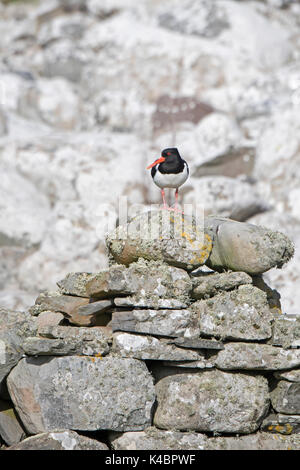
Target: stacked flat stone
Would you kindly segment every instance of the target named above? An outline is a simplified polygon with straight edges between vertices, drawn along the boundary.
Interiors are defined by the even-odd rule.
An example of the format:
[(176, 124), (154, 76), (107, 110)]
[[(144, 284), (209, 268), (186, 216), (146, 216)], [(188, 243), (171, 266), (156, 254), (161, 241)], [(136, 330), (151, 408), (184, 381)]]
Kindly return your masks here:
[[(96, 273), (71, 273), (58, 283), (58, 291), (40, 294), (29, 313), (0, 312), (0, 418), (0, 435), (8, 448), (19, 449), (132, 449), (300, 449), (300, 319), (281, 313), (278, 293), (264, 284), (260, 273), (275, 266), (281, 267), (292, 254), (292, 245), (284, 235), (224, 219), (209, 218), (205, 221), (202, 242), (196, 236), (193, 220), (181, 233), (178, 229), (184, 218), (176, 213), (171, 215), (172, 235), (167, 239), (161, 230), (159, 237), (152, 240), (145, 236), (149, 214), (143, 214), (111, 234), (107, 240), (111, 267)], [(103, 442), (81, 436), (75, 432), (103, 430)], [(154, 229), (161, 229), (162, 215), (154, 212)], [(200, 268), (205, 264), (221, 272)], [(139, 236), (131, 229), (139, 227)]]

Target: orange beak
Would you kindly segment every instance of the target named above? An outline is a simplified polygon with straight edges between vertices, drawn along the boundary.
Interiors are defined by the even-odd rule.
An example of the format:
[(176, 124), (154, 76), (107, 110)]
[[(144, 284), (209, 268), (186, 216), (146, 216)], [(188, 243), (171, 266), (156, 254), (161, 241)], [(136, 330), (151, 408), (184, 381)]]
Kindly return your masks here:
[(149, 169), (160, 163), (164, 162), (165, 160), (165, 158), (163, 157), (158, 158), (160, 159), (155, 160), (152, 164), (147, 167), (147, 169)]

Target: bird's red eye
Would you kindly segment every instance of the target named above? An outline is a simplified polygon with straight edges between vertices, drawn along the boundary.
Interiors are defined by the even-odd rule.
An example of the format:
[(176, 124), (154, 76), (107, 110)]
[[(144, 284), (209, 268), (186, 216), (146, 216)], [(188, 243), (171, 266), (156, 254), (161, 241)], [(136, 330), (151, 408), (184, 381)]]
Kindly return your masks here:
[(172, 154), (169, 152), (167, 152), (167, 155), (170, 156)]

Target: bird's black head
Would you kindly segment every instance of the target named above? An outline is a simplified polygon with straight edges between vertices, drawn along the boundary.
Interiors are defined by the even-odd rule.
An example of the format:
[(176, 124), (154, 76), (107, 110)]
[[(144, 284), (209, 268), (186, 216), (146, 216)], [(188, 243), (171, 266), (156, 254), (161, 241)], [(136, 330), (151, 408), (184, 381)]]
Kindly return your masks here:
[(177, 148), (166, 148), (168, 149), (164, 149), (161, 153), (162, 157), (163, 157), (167, 160), (165, 161), (171, 161), (174, 159), (178, 159), (178, 156), (180, 159), (180, 155), (179, 152)]

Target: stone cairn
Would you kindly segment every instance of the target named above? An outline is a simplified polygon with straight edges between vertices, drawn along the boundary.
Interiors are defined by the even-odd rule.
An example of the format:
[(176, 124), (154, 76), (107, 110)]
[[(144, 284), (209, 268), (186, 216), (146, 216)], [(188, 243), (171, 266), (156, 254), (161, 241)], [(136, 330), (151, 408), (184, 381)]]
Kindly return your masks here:
[(200, 231), (191, 217), (165, 211), (155, 211), (140, 214), (108, 236), (109, 268), (97, 273), (71, 273), (58, 283), (58, 292), (42, 292), (28, 312), (0, 311), (0, 434), (4, 449), (113, 449), (117, 450), (300, 449), (300, 318), (282, 314), (279, 294), (264, 283), (262, 273), (272, 268), (281, 268), (293, 255), (293, 246), (285, 235), (264, 228), (219, 217), (207, 217)]

